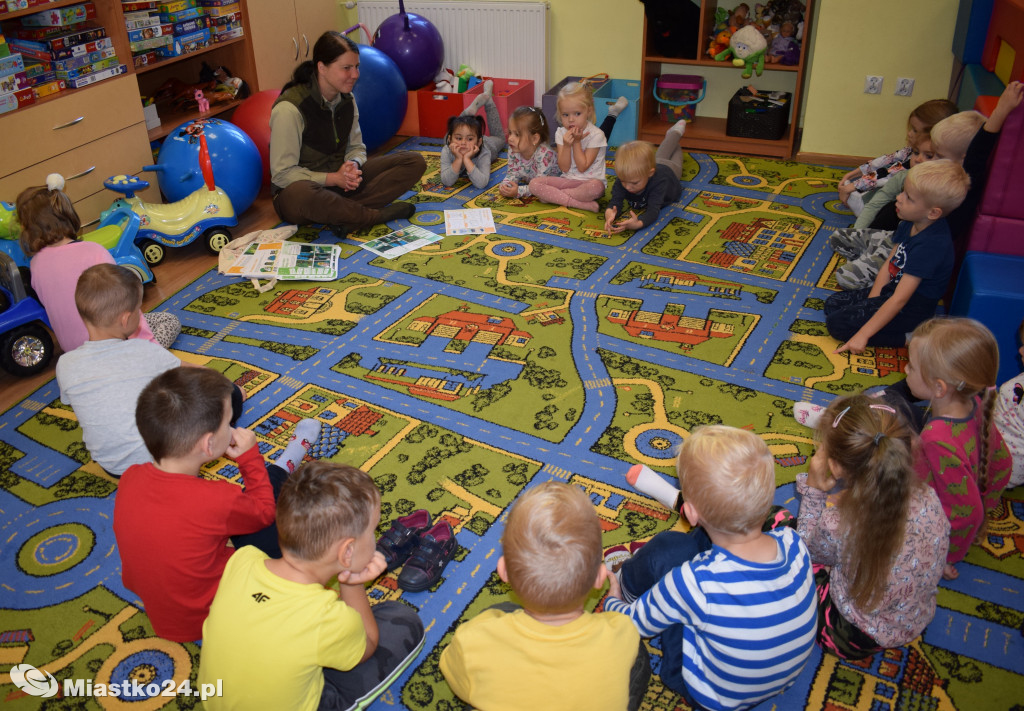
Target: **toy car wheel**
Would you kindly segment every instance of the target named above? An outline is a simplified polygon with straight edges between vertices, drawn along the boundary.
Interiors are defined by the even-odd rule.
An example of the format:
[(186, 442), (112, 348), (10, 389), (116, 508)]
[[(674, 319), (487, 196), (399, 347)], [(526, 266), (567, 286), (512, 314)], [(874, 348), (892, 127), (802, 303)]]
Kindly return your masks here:
[[(141, 283), (146, 284), (147, 277), (144, 271), (139, 267), (133, 264), (122, 264), (121, 266), (129, 270), (139, 279)], [(156, 277), (154, 273), (151, 283), (156, 283)]]
[(230, 233), (226, 230), (221, 228), (210, 228), (204, 235), (208, 249), (214, 254), (219, 254), (222, 249), (231, 241), (232, 237)]
[(166, 253), (164, 246), (152, 240), (146, 240), (140, 244), (140, 249), (147, 263), (154, 266), (162, 262)]
[(54, 354), (54, 344), (48, 331), (38, 323), (32, 323), (14, 329), (0, 336), (0, 366), (14, 376), (29, 376), (40, 372), (48, 366)]

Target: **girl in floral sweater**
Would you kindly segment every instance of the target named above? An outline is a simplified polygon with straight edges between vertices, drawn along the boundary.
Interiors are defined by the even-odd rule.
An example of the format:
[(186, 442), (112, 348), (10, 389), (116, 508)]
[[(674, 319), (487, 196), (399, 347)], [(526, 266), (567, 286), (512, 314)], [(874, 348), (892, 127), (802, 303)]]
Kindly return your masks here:
[[(846, 659), (866, 658), (881, 649), (905, 645), (921, 634), (935, 614), (937, 588), (946, 558), (949, 525), (935, 492), (913, 474), (912, 430), (893, 407), (877, 399), (858, 395), (834, 400), (820, 418), (817, 430), (819, 444), (806, 473), (798, 475), (796, 487), (801, 499), (797, 528), (816, 566), (815, 581), (819, 596), (818, 642), (824, 649)], [(825, 506), (833, 490), (835, 506)]]
[(541, 110), (532, 106), (522, 106), (515, 109), (509, 117), (508, 130), (508, 163), (505, 177), (499, 187), (500, 194), (507, 198), (521, 198), (531, 196), (529, 181), (536, 177), (558, 175), (559, 171), (556, 154), (549, 144), (549, 130), (546, 118)]

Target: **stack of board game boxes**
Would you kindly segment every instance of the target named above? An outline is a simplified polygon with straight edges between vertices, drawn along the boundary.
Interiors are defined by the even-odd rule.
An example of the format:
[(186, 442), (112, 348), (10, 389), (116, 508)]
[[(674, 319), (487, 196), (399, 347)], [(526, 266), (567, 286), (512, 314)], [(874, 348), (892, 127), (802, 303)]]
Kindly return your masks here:
[(137, 67), (152, 63), (160, 58), (181, 56), (204, 48), (214, 43), (242, 36), (241, 12), (238, 0), (171, 0), (164, 2), (153, 0), (122, 0), (122, 7), (134, 62)]
[(16, 26), (7, 28), (7, 42), (12, 53), (20, 54), (24, 78), (36, 99), (71, 88), (79, 88), (126, 72), (128, 67), (120, 62), (106, 29), (95, 22), (96, 12), (92, 1), (74, 5), (48, 9), (19, 18)]
[(36, 98), (27, 77), (23, 59), (20, 53), (12, 52), (1, 30), (0, 33), (0, 114), (34, 103)]

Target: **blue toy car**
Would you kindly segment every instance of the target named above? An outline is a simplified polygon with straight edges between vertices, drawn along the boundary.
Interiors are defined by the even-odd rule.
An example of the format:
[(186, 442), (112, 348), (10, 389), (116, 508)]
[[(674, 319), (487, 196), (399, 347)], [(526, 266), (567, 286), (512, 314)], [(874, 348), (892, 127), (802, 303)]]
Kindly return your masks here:
[(48, 330), (49, 322), (44, 309), (38, 301), (27, 293), (18, 265), (6, 254), (0, 251), (0, 367), (15, 376), (26, 376), (35, 374), (45, 369), (52, 359), (55, 351), (53, 340)]

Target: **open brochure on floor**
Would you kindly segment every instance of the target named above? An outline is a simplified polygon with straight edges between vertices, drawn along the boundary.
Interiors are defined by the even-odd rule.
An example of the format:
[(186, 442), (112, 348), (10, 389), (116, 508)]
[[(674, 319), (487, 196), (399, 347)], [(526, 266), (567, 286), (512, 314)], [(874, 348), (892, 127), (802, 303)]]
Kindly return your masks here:
[(377, 255), (388, 259), (392, 259), (429, 244), (440, 241), (443, 237), (417, 225), (410, 225), (385, 235), (368, 241), (362, 244), (362, 248), (372, 252)]
[(337, 278), (338, 270), (338, 262), (341, 251), (339, 245), (317, 244), (308, 244), (296, 242), (281, 241), (281, 242), (254, 243), (245, 250), (226, 271), (227, 275), (262, 279), (299, 280), (332, 280)]

